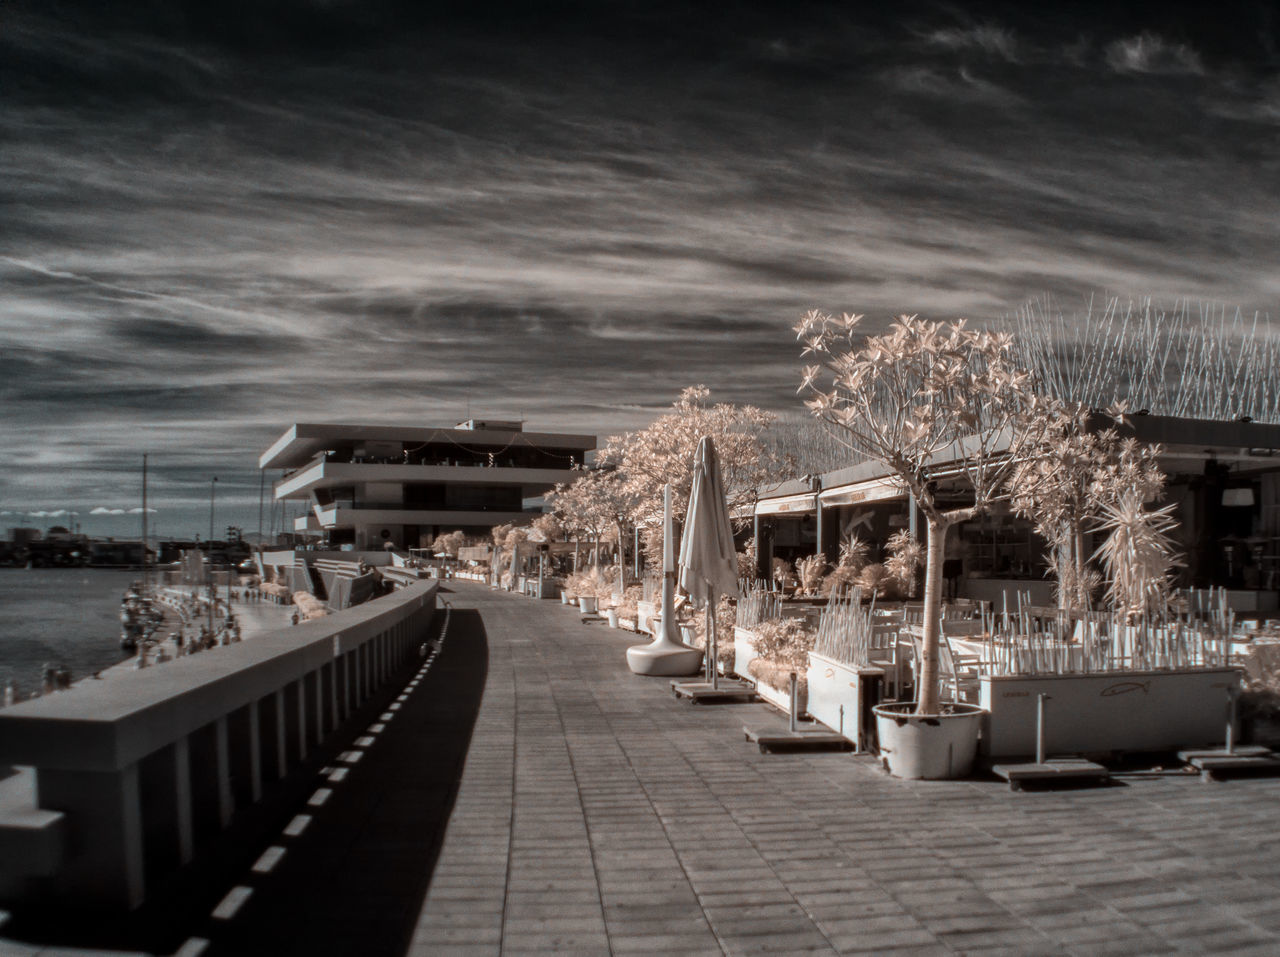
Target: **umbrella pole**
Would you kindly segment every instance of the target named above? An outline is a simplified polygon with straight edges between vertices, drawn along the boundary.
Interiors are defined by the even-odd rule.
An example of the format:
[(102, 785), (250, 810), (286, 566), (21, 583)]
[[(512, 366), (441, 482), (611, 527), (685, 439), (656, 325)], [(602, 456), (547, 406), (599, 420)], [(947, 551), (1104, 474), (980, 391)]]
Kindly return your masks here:
[(715, 609), (716, 605), (716, 596), (713, 589), (708, 592), (706, 615), (707, 645), (707, 666), (709, 673), (709, 682), (713, 690), (718, 688), (718, 662)]

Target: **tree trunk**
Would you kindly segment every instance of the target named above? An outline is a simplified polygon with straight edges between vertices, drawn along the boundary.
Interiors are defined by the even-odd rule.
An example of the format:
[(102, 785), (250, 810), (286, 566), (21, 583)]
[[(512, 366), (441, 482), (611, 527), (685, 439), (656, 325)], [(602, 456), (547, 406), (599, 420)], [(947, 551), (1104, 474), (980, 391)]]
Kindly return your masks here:
[(1058, 582), (1058, 599), (1057, 603), (1059, 611), (1068, 611), (1076, 600), (1077, 590), (1077, 585), (1074, 579), (1075, 571), (1075, 565), (1070, 533), (1065, 536), (1060, 537), (1056, 549), (1056, 562)]
[(936, 516), (927, 516), (927, 548), (923, 616), (922, 658), (917, 683), (917, 714), (934, 715), (940, 712), (939, 683), (939, 653), (942, 577), (945, 538), (950, 524)]
[(616, 604), (621, 604), (624, 596), (626, 584), (625, 551), (625, 529), (621, 520), (615, 523), (618, 536), (617, 555), (617, 562), (618, 574), (615, 589)]
[(1091, 597), (1088, 592), (1086, 581), (1086, 561), (1084, 553), (1084, 530), (1078, 524), (1073, 531), (1073, 558), (1075, 574), (1075, 600), (1080, 611), (1087, 611), (1091, 605)]

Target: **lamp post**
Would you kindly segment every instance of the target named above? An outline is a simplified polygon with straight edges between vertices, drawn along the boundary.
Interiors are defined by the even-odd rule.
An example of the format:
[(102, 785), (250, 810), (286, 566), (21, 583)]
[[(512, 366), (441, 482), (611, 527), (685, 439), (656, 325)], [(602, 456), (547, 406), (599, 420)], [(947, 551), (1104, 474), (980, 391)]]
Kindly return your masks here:
[(210, 498), (210, 509), (207, 566), (208, 599), (209, 603), (208, 618), (209, 639), (212, 639), (214, 632), (214, 616), (215, 592), (213, 580), (212, 561), (212, 547), (214, 531), (214, 514), (217, 477), (211, 479)]

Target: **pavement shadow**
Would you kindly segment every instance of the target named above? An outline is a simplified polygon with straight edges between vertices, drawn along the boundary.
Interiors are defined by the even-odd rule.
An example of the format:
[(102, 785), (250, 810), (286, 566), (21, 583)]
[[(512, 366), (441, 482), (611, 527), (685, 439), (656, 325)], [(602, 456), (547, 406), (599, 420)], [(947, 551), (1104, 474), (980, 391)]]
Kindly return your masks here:
[[(170, 955), (192, 936), (211, 941), (204, 954), (403, 954), (408, 947), (453, 807), (487, 675), (488, 640), (478, 611), (452, 611), (447, 636), (428, 672), (390, 720), (382, 718), (423, 663), (416, 654), (336, 732), (283, 780), (272, 785), (258, 804), (237, 809), (231, 825), (200, 851), (196, 864), (168, 876), (161, 886), (149, 888), (146, 904), (129, 914), (87, 911), (55, 902), (20, 909), (2, 929), (3, 938), (36, 946), (110, 948)], [(232, 888), (252, 891), (232, 918), (210, 917)], [(272, 846), (285, 850), (270, 870), (255, 870), (255, 863), (273, 857)], [(281, 833), (302, 815), (311, 819), (295, 837)], [(321, 806), (308, 804), (320, 787), (332, 791)], [(348, 768), (341, 783), (328, 780), (332, 770)], [(340, 759), (358, 751), (361, 757), (354, 764)], [(370, 726), (385, 725), (371, 736)]]
[(253, 893), (231, 920), (212, 920), (196, 934), (211, 941), (205, 955), (226, 954), (402, 955), (407, 952), (455, 800), (485, 684), (488, 662), (487, 637), (478, 611), (454, 610), (442, 649), (422, 681), (400, 708), (386, 724), (340, 784), (316, 783), (333, 791), (322, 806), (297, 809), (313, 818), (300, 836), (278, 840), (286, 852), (268, 875), (246, 874)]

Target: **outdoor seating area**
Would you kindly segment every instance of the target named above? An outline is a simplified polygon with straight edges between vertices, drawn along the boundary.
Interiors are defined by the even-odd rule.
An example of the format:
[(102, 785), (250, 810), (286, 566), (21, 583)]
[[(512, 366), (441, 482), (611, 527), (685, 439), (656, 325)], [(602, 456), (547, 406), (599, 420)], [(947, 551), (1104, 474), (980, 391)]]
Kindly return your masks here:
[[(1053, 762), (1280, 743), (1280, 633), (1259, 609), (1277, 605), (1265, 542), (1280, 542), (1280, 470), (1269, 460), (1280, 443), (1280, 427), (1242, 417), (1231, 423), (1129, 412), (1125, 401), (1085, 403), (1053, 379), (1027, 372), (1019, 363), (1040, 361), (1010, 336), (898, 315), (881, 334), (864, 334), (861, 316), (810, 312), (794, 327), (806, 361), (799, 392), (854, 464), (804, 476), (764, 438), (774, 418), (753, 408), (708, 403), (708, 389), (694, 386), (647, 428), (610, 439), (591, 468), (546, 496), (549, 510), (525, 528), (500, 526), (484, 555), (492, 585), (577, 604), (582, 617), (650, 638), (625, 650), (625, 661), (637, 677), (687, 678), (672, 689), (691, 702), (763, 699), (788, 715), (789, 724), (814, 720), (861, 751), (877, 753), (895, 776), (966, 776), (979, 767), (1027, 759), (1047, 774)], [(1221, 569), (1211, 539), (1217, 528), (1253, 545), (1224, 547)], [(1100, 367), (1088, 388), (1102, 389), (1112, 373)], [(1248, 555), (1255, 559), (1252, 576), (1238, 574)]]
[[(1232, 708), (1242, 688), (1243, 651), (1280, 645), (1280, 638), (1265, 620), (1237, 624), (1221, 591), (1176, 594), (1182, 615), (1157, 621), (1097, 611), (1079, 612), (1031, 604), (1029, 596), (1015, 595), (1012, 607), (962, 599), (938, 604), (936, 673), (944, 712), (976, 715), (965, 761), (928, 776), (965, 776), (977, 765), (1015, 784), (1107, 779), (1106, 769), (1084, 756), (1126, 757), (1134, 753), (1243, 748), (1239, 714)], [(720, 583), (732, 583), (729, 600), (709, 615), (711, 593), (694, 600), (700, 570), (687, 557), (699, 553), (689, 536), (706, 534), (704, 524), (687, 522), (677, 550), (669, 494), (664, 508), (663, 575), (621, 589), (605, 575), (587, 596), (558, 593), (586, 621), (600, 621), (628, 635), (631, 629), (653, 640), (626, 648), (626, 662), (637, 677), (670, 679), (674, 694), (695, 703), (764, 700), (788, 718), (787, 728), (745, 728), (748, 739), (770, 749), (828, 744), (864, 753), (885, 753), (880, 709), (914, 709), (923, 675), (927, 631), (923, 602), (881, 600), (857, 586), (826, 597), (786, 596), (776, 582), (737, 580), (730, 532), (720, 553)], [(530, 577), (521, 584), (523, 595), (552, 597)], [(625, 619), (620, 614), (629, 591), (644, 597), (632, 598)]]

